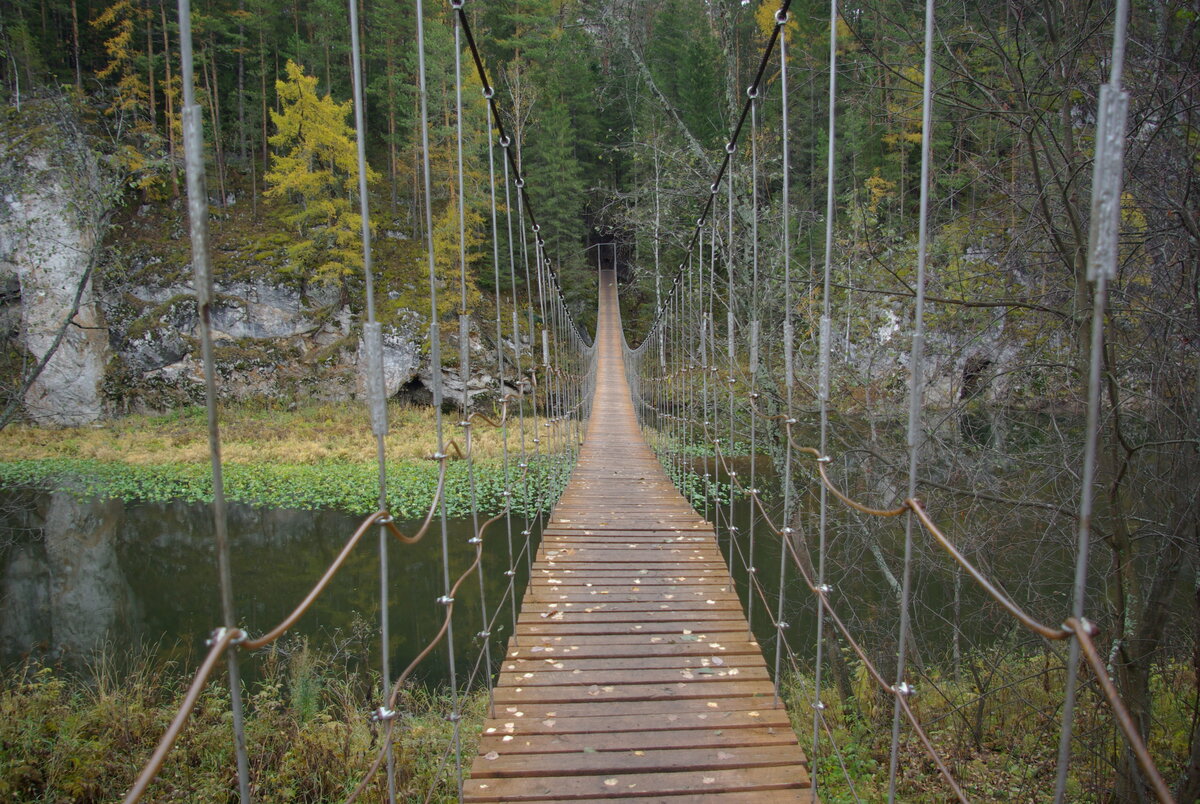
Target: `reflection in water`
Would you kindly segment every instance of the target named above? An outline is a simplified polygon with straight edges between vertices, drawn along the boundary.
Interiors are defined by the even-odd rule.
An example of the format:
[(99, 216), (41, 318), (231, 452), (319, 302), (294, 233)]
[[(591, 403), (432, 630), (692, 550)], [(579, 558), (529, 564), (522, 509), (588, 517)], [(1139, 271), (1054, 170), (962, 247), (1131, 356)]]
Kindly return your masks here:
[[(118, 655), (145, 643), (158, 644), (160, 654), (187, 660), (195, 656), (220, 617), (210, 510), (208, 505), (177, 502), (124, 504), (118, 501), (80, 501), (65, 493), (37, 494), (6, 491), (0, 498), (0, 611), (0, 660), (9, 662), (29, 653), (78, 665), (108, 642)], [(319, 578), (361, 520), (338, 512), (260, 509), (233, 504), (229, 519), (237, 613), (250, 633), (262, 633), (282, 619)], [(373, 533), (364, 538), (332, 583), (295, 629), (326, 649), (355, 650), (355, 658), (376, 666), (379, 581), (377, 539)], [(414, 546), (391, 545), (390, 576), (392, 620), (391, 666), (402, 669), (442, 627), (442, 558), (436, 533)], [(480, 654), (476, 634), (484, 629), (477, 582), (464, 584), (454, 609), (459, 669)], [(507, 589), (508, 549), (503, 519), (492, 526), (485, 537), (484, 578), (490, 616)], [(473, 560), (470, 520), (450, 520), (451, 576), (461, 573)], [(447, 677), (448, 654), (441, 648), (423, 662), (418, 677), (437, 683)], [(508, 605), (492, 629), (494, 642), (501, 643), (512, 633)], [(525, 584), (523, 571), (515, 578), (518, 600)], [(524, 530), (524, 520), (517, 520), (513, 531)], [(414, 523), (399, 523), (409, 533)]]

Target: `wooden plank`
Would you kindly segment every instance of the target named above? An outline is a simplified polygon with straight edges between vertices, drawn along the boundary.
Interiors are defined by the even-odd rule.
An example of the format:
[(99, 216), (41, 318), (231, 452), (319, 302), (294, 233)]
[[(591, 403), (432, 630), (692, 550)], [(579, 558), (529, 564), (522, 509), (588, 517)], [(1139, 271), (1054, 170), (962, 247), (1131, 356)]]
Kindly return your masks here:
[(788, 725), (784, 723), (777, 727), (759, 727), (686, 729), (675, 731), (629, 731), (585, 729), (572, 733), (556, 731), (552, 733), (486, 736), (488, 751), (493, 747), (501, 754), (550, 754), (594, 751), (603, 752), (612, 751), (619, 752), (662, 749), (728, 749), (767, 746), (795, 745), (796, 740)]
[(810, 786), (806, 770), (799, 764), (778, 767), (720, 770), (691, 769), (673, 773), (622, 773), (609, 776), (595, 775), (547, 776), (529, 779), (471, 779), (465, 783), (464, 796), (474, 801), (575, 801), (587, 798), (604, 797), (606, 793), (618, 793), (623, 796), (643, 796), (686, 795), (707, 797), (715, 793), (753, 793), (766, 794), (760, 801), (776, 801), (775, 794), (779, 791), (802, 789)]

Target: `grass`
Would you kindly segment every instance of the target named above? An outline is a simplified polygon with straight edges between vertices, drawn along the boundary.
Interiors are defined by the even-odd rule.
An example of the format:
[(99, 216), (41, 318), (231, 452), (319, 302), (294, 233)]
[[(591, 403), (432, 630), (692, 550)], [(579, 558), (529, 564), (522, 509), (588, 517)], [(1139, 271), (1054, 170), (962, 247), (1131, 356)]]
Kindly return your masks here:
[[(52, 429), (16, 424), (0, 433), (0, 486), (24, 486), (132, 501), (210, 501), (212, 496), (205, 410), (190, 407), (167, 415), (125, 417), (96, 426)], [(236, 407), (222, 412), (222, 446), (225, 486), (228, 499), (258, 506), (306, 509), (336, 509), (363, 515), (376, 509), (378, 488), (375, 444), (361, 409), (348, 404), (317, 404), (289, 411), (258, 406)], [(424, 517), (436, 489), (438, 468), (429, 456), (436, 451), (435, 420), (432, 410), (395, 406), (389, 411), (392, 426), (386, 443), (389, 511), (400, 519)], [(540, 457), (529, 456), (525, 473), (520, 470), (520, 423), (515, 417), (509, 423), (510, 471), (514, 509), (532, 512), (556, 497), (566, 479), (563, 466), (544, 452), (550, 429), (529, 417), (525, 423), (528, 448), (536, 425), (543, 443)], [(481, 512), (496, 513), (504, 507), (503, 430), (477, 418), (472, 425), (476, 494)], [(446, 478), (448, 513), (454, 517), (471, 511), (468, 465), (449, 442), (465, 445), (457, 415), (443, 418), (449, 459)], [(554, 437), (561, 443), (566, 427)]]
[[(226, 406), (220, 412), (223, 460), (230, 463), (269, 463), (292, 464), (375, 462), (376, 446), (365, 409), (360, 403), (311, 403), (291, 410), (263, 405)], [(0, 431), (0, 456), (20, 456), (25, 459), (69, 458), (142, 465), (164, 463), (208, 463), (207, 415), (203, 407), (187, 407), (163, 415), (133, 414), (91, 426), (50, 428), (16, 423)], [(389, 406), (389, 433), (385, 441), (387, 458), (392, 461), (420, 460), (436, 452), (435, 415), (431, 408), (393, 404)], [(473, 455), (479, 461), (499, 460), (503, 454), (502, 430), (476, 418), (473, 423)], [(458, 413), (443, 415), (446, 438), (463, 445)], [(514, 411), (509, 424), (510, 449), (519, 449), (520, 426)], [(526, 435), (535, 432), (541, 421), (526, 420)], [(498, 420), (498, 412), (486, 411), (487, 416)]]
[[(100, 660), (87, 674), (73, 675), (50, 666), (27, 664), (3, 674), (0, 684), (0, 804), (113, 801), (128, 790), (171, 719), (189, 679), (172, 663), (144, 662), (130, 671), (118, 672), (109, 661)], [(262, 679), (246, 688), (246, 727), (254, 801), (264, 803), (340, 801), (357, 784), (376, 755), (381, 731), (366, 715), (379, 705), (378, 676), (357, 672), (340, 658), (312, 651), (304, 641), (294, 641), (284, 649), (260, 653)], [(209, 685), (144, 801), (220, 801), (237, 800), (228, 687), (219, 679)], [(439, 773), (440, 761), (451, 741), (449, 690), (434, 691), (414, 686), (403, 689), (395, 735), (398, 788), (405, 799), (423, 800), (431, 789), (434, 802), (454, 799), (453, 760)], [(486, 690), (463, 696), (462, 749), (467, 758), (474, 753), (486, 706)], [(386, 774), (379, 774), (361, 801), (378, 803), (386, 799)]]

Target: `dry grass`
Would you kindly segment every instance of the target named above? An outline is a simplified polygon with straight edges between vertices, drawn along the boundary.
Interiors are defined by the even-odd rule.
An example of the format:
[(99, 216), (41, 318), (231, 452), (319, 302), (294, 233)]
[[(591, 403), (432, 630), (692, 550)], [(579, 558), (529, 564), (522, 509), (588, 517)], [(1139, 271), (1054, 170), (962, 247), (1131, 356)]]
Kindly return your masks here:
[[(363, 405), (348, 403), (313, 403), (290, 411), (262, 406), (236, 406), (223, 409), (220, 415), (223, 459), (231, 463), (311, 464), (325, 462), (370, 462), (376, 458), (376, 446)], [(132, 415), (91, 426), (56, 428), (12, 424), (0, 432), (0, 460), (73, 458), (132, 464), (199, 463), (208, 461), (207, 421), (204, 408), (189, 408), (162, 415)], [(435, 417), (431, 408), (393, 405), (389, 407), (390, 430), (385, 443), (389, 461), (423, 459), (436, 452)], [(500, 459), (503, 449), (502, 430), (476, 417), (472, 425), (475, 457), (479, 460)], [(445, 439), (464, 444), (458, 415), (443, 416)], [(515, 410), (509, 420), (510, 448), (519, 445), (520, 431)], [(535, 430), (534, 421), (526, 417), (526, 435), (531, 439)], [(484, 414), (499, 419), (489, 409)]]

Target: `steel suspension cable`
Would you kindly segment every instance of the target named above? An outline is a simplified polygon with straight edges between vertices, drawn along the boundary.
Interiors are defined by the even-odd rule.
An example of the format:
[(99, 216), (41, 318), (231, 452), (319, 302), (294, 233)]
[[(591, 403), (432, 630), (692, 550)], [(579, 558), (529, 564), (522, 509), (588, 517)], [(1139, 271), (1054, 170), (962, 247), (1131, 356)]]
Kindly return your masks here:
[[(515, 572), (513, 540), (512, 505), (513, 488), (511, 476), (508, 419), (508, 396), (506, 392), (505, 356), (502, 323), (501, 281), (494, 153), (494, 137), (491, 105), (488, 109), (488, 131), (489, 190), (493, 251), (494, 285), (495, 296), (498, 390), (504, 415), (502, 421), (502, 459), (504, 486), (503, 492), (508, 566), (505, 572), (507, 593), (510, 601), (512, 635), (516, 635), (517, 605), (515, 590)], [(504, 163), (504, 185), (506, 197), (506, 214), (508, 222), (508, 244), (511, 266), (512, 252), (511, 215), (508, 206), (508, 167), (506, 159)], [(519, 362), (519, 334), (516, 328), (514, 283), (512, 289), (514, 296), (513, 339), (515, 356)], [(514, 380), (519, 383), (520, 375), (518, 366)], [(507, 138), (500, 144), (506, 148)], [(485, 630), (492, 632), (490, 625)]]
[[(793, 360), (794, 352), (793, 342), (792, 297), (790, 255), (790, 204), (789, 199), (790, 171), (788, 110), (789, 98), (787, 77), (788, 73), (786, 26), (789, 14), (782, 8), (775, 16), (779, 47), (780, 73), (782, 176), (781, 201), (781, 229), (785, 292), (785, 310), (783, 327), (787, 424), (792, 424), (795, 373)], [(782, 646), (788, 624), (783, 620), (786, 595), (786, 553), (781, 549), (779, 568), (779, 582), (777, 608), (774, 624), (776, 632), (776, 646), (774, 666), (775, 694), (777, 703), (780, 698)], [(792, 457), (790, 442), (785, 445), (783, 504), (783, 542), (792, 538)]]
[[(1087, 266), (1087, 278), (1092, 285), (1093, 299), (1088, 368), (1086, 428), (1081, 480), (1075, 568), (1072, 598), (1072, 616), (1078, 622), (1083, 622), (1094, 500), (1101, 403), (1100, 389), (1103, 366), (1104, 322), (1108, 281), (1116, 276), (1123, 172), (1123, 155), (1128, 94), (1121, 88), (1129, 13), (1129, 0), (1117, 0), (1114, 27), (1109, 82), (1100, 87)], [(1066, 793), (1081, 642), (1079, 634), (1071, 638), (1068, 657), (1065, 696), (1059, 743), (1054, 801), (1058, 804), (1063, 801)]]
[[(203, 151), (203, 113), (194, 96), (192, 34), (190, 0), (178, 0), (180, 57), (183, 98), (182, 121), (184, 140), (190, 235), (204, 377), (208, 439), (213, 491), (212, 505), (222, 619), (226, 631), (233, 631), (237, 625), (235, 610), (224, 485), (211, 316), (214, 296), (208, 225), (209, 214)], [(241, 804), (250, 804), (249, 769), (246, 746), (240, 671), (236, 651), (228, 651), (226, 655), (239, 793)]]
[[(415, 0), (418, 61), (418, 88), (424, 191), (425, 234), (430, 300), (430, 358), (437, 450), (436, 459), (445, 461), (446, 457), (442, 411), (443, 393), (440, 348), (440, 328), (437, 304), (437, 280), (433, 233), (432, 190), (425, 52), (423, 0)], [(460, 712), (452, 618), (447, 614), (445, 625), (448, 653), (448, 664), (456, 761), (456, 776), (459, 799), (462, 797), (462, 768), (461, 757)], [(453, 603), (450, 569), (446, 502), (443, 494), (440, 506), (440, 522), (444, 593), (437, 601), (449, 610)], [(389, 738), (393, 721), (389, 721)]]
[[(463, 119), (461, 51), (461, 25), (459, 15), (455, 14), (455, 85), (457, 180), (458, 192), (458, 245), (460, 292), (459, 327), (459, 377), (461, 385), (461, 428), (466, 447), (464, 459), (467, 467), (468, 490), (472, 524), (472, 536), (469, 542), (481, 548), (482, 538), (479, 522), (478, 499), (473, 452), (473, 433), (470, 409), (470, 336), (471, 324), (468, 303), (465, 216), (465, 198), (463, 140)], [(476, 636), (482, 640), (482, 654), (488, 671), (485, 675), (490, 700), (492, 689), (490, 633), (487, 625), (489, 621), (483, 555), (480, 548), (477, 560), (477, 577), (479, 589), (482, 629)], [(488, 111), (488, 135), (490, 144), (490, 105)], [(462, 0), (452, 0), (452, 6), (456, 3), (461, 4)]]
[[(819, 328), (819, 367), (818, 388), (820, 425), (819, 444), (822, 461), (827, 454), (829, 421), (831, 350), (831, 289), (835, 194), (837, 71), (837, 24), (839, 12), (837, 0), (830, 0), (829, 61), (827, 184), (826, 202), (822, 311)], [(816, 619), (813, 721), (813, 781), (814, 797), (819, 793), (819, 776), (816, 769), (820, 740), (820, 721), (824, 705), (821, 698), (823, 665), (824, 619), (824, 596), (816, 596)], [(828, 519), (828, 504), (827, 489), (822, 484), (819, 489), (818, 553), (817, 584), (828, 593), (825, 574)]]
[[(371, 426), (375, 438), (379, 489), (378, 510), (388, 509), (385, 436), (389, 433), (382, 356), (382, 329), (376, 318), (367, 174), (365, 116), (357, 0), (348, 1), (351, 34), (352, 78), (355, 117), (356, 151), (366, 313), (363, 336), (367, 366), (366, 384)], [(391, 683), (390, 661), (389, 584), (388, 529), (381, 523), (378, 536), (380, 587), (381, 690), (383, 698), (387, 696)], [(396, 794), (394, 751), (389, 743), (386, 750), (388, 802), (395, 804)]]
[[(924, 374), (925, 295), (932, 140), (932, 62), (934, 19), (934, 0), (926, 0), (922, 102), (922, 124), (920, 190), (914, 324), (909, 363), (910, 369), (909, 410), (906, 440), (909, 454), (907, 499), (915, 499), (922, 437), (922, 418)], [(900, 618), (897, 645), (894, 704), (889, 767), (889, 802), (895, 802), (898, 769), (902, 699), (913, 691), (905, 680), (906, 661), (909, 637), (914, 516), (910, 510), (905, 517), (904, 556), (901, 583)]]

